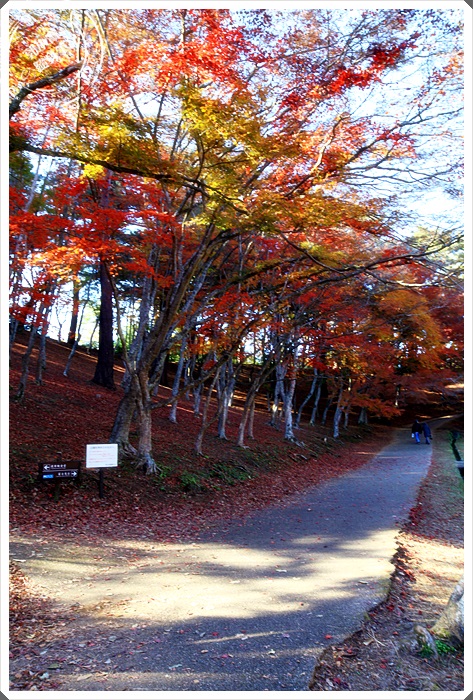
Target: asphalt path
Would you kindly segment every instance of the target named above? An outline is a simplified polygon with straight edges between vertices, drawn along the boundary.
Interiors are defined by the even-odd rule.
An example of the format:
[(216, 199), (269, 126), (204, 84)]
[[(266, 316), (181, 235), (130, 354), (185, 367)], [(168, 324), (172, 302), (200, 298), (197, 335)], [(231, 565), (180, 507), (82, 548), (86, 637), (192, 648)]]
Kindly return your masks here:
[(107, 691), (306, 691), (317, 656), (327, 645), (337, 643), (359, 628), (369, 610), (386, 597), (398, 533), (416, 499), (418, 488), (430, 465), (431, 445), (415, 444), (408, 429), (398, 429), (390, 443), (359, 470), (348, 473), (241, 520), (234, 520), (191, 541), (170, 544), (130, 541), (104, 543), (99, 557), (91, 546), (64, 551), (51, 547), (30, 552), (33, 543), (12, 539), (12, 558), (23, 557), (22, 566), (35, 584), (42, 586), (60, 607), (77, 606), (73, 635), (59, 650), (52, 645), (45, 651), (45, 667), (69, 650), (80, 653), (80, 665), (61, 665), (54, 671), (64, 690)]

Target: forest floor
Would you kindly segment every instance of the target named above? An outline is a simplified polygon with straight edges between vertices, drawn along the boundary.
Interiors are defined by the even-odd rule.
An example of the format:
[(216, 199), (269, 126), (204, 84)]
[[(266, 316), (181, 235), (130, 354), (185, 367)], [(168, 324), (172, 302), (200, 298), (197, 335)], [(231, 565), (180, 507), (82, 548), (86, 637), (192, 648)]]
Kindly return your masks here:
[[(110, 392), (89, 383), (95, 359), (82, 351), (75, 359), (68, 379), (61, 374), (69, 351), (58, 343), (49, 344), (48, 367), (42, 388), (31, 381), (23, 404), (12, 403), (10, 437), (11, 502), (10, 524), (13, 537), (36, 538), (45, 546), (68, 543), (94, 547), (106, 538), (133, 538), (173, 544), (231, 518), (240, 517), (363, 465), (385, 442), (390, 429), (369, 430), (351, 427), (335, 442), (323, 426), (301, 428), (298, 446), (283, 442), (281, 433), (268, 426), (263, 404), (255, 422), (255, 440), (247, 451), (234, 446), (239, 413), (238, 401), (230, 416), (229, 441), (222, 443), (209, 432), (204, 441), (205, 458), (193, 455), (193, 443), (199, 427), (189, 402), (182, 402), (177, 426), (167, 421), (167, 408), (155, 410), (154, 449), (163, 472), (147, 478), (127, 464), (106, 474), (104, 499), (98, 498), (96, 474), (85, 473), (80, 483), (63, 483), (57, 503), (49, 484), (37, 484), (37, 462), (53, 460), (60, 451), (63, 459), (84, 459), (85, 444), (106, 442), (121, 391)], [(462, 689), (462, 657), (459, 653), (443, 655), (438, 661), (422, 658), (417, 651), (401, 652), (394, 642), (403, 628), (411, 628), (414, 620), (433, 621), (459, 578), (459, 555), (462, 545), (462, 485), (454, 468), (446, 431), (441, 439), (435, 439), (433, 463), (407, 527), (401, 532), (391, 593), (386, 602), (374, 609), (363, 629), (343, 646), (328, 647), (314, 674), (313, 690), (427, 689), (452, 690)], [(33, 587), (21, 568), (22, 561), (11, 561), (11, 619), (10, 656), (12, 668), (11, 690), (53, 690), (58, 687), (54, 676), (67, 657), (45, 664), (43, 657), (52, 642), (71, 621), (75, 610), (58, 611), (50, 598)], [(11, 391), (18, 381), (20, 355), (24, 349), (19, 342), (12, 367)]]
[[(265, 397), (261, 397), (255, 417), (255, 439), (247, 441), (248, 449), (237, 448), (236, 441), (243, 396), (237, 391), (229, 415), (226, 441), (217, 438), (215, 424), (210, 427), (203, 441), (203, 456), (196, 456), (194, 448), (201, 420), (194, 417), (192, 400), (184, 400), (179, 404), (177, 425), (168, 420), (169, 407), (156, 408), (153, 413), (153, 455), (161, 472), (148, 477), (128, 463), (122, 463), (119, 469), (108, 469), (104, 479), (105, 499), (99, 499), (98, 477), (94, 470), (82, 469), (81, 482), (67, 481), (61, 482), (59, 500), (55, 503), (52, 483), (38, 483), (38, 462), (81, 460), (84, 466), (86, 444), (107, 443), (120, 397), (123, 370), (117, 366), (115, 371), (116, 391), (104, 389), (89, 382), (94, 372), (95, 357), (82, 351), (75, 355), (68, 378), (63, 375), (69, 349), (63, 345), (51, 341), (48, 345), (48, 360), (43, 385), (38, 387), (31, 375), (24, 402), (10, 402), (10, 526), (25, 533), (45, 533), (50, 539), (82, 536), (85, 540), (117, 534), (117, 523), (126, 528), (129, 536), (150, 536), (169, 541), (192, 534), (220, 518), (239, 516), (363, 465), (387, 440), (392, 429), (386, 426), (376, 429), (354, 425), (343, 431), (339, 440), (332, 439), (330, 425), (313, 428), (305, 423), (297, 433), (299, 444), (284, 441), (282, 430), (269, 426)], [(10, 384), (12, 398), (19, 383), (21, 358), (28, 338), (22, 338), (13, 348)], [(161, 386), (156, 402), (169, 395), (169, 389)], [(31, 366), (33, 376), (36, 354), (34, 350)], [(363, 450), (352, 448), (361, 443), (367, 448)]]

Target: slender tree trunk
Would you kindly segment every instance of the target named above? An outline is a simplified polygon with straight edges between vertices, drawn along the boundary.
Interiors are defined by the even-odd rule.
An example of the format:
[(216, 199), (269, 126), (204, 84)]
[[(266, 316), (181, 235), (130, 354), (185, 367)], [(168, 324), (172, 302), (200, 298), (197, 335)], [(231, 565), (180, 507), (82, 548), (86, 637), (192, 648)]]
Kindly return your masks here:
[(81, 329), (85, 311), (87, 305), (89, 301), (90, 295), (90, 283), (88, 286), (86, 299), (84, 301), (80, 315), (80, 318), (74, 334), (74, 341), (66, 363), (66, 365), (63, 373), (67, 378), (72, 362), (72, 361), (81, 338)]
[(98, 356), (93, 382), (108, 389), (115, 389), (114, 378), (114, 354), (113, 331), (113, 300), (112, 287), (106, 271), (105, 263), (101, 262), (100, 267), (101, 302), (99, 320), (99, 345)]
[(315, 395), (313, 407), (309, 423), (311, 426), (315, 426), (315, 421), (318, 415), (318, 408), (320, 400), (322, 388), (323, 378), (320, 378)]
[(183, 373), (183, 379), (185, 391), (184, 395), (186, 400), (190, 401), (190, 393), (189, 386), (192, 380), (193, 368), (193, 362), (195, 361), (195, 357), (193, 356), (187, 358), (185, 362)]
[(73, 287), (72, 310), (71, 320), (70, 327), (68, 333), (67, 344), (72, 347), (74, 344), (76, 337), (79, 313), (79, 304), (80, 284), (79, 280), (77, 276), (75, 276), (73, 282)]
[(67, 377), (72, 363), (72, 360), (75, 354), (77, 348), (80, 341), (80, 333), (78, 333), (75, 339), (68, 357), (63, 373), (63, 375)]
[(362, 407), (359, 414), (358, 423), (360, 425), (364, 425), (368, 424), (368, 418), (367, 411), (366, 407)]
[(279, 421), (279, 407), (281, 401), (285, 406), (285, 399), (284, 380), (286, 373), (286, 368), (282, 363), (278, 363), (275, 368), (276, 380), (273, 402), (271, 408), (271, 414), (270, 425), (274, 427), (278, 427)]
[(221, 368), (218, 386), (219, 386), (219, 398), (218, 421), (218, 437), (225, 440), (227, 439), (226, 434), (226, 425), (234, 388), (235, 380), (234, 370), (232, 358), (229, 358), (228, 362)]
[(237, 446), (244, 448), (245, 446), (245, 434), (246, 426), (248, 419), (249, 411), (250, 407), (250, 403), (244, 405), (244, 407), (238, 430), (237, 442)]
[(265, 381), (268, 376), (272, 371), (271, 364), (271, 356), (269, 356), (261, 367), (260, 372), (254, 379), (247, 393), (244, 406), (243, 411), (238, 430), (237, 446), (244, 448), (245, 446), (244, 441), (246, 428), (248, 420), (250, 421), (250, 427), (248, 431), (248, 437), (254, 439), (252, 421), (254, 414), (254, 410), (257, 393)]
[(332, 399), (329, 398), (323, 412), (321, 423), (323, 425), (325, 425), (327, 420), (328, 414), (328, 412), (332, 404)]
[(11, 351), (11, 349), (15, 341), (17, 332), (18, 331), (19, 323), (17, 319), (11, 317), (9, 331), (9, 351)]
[(163, 366), (161, 375), (160, 384), (167, 387), (169, 386), (169, 374), (170, 356), (169, 352), (166, 352)]
[[(14, 399), (19, 402), (23, 402), (26, 389), (27, 381), (29, 373), (29, 363), (36, 338), (38, 334), (39, 325), (42, 322), (38, 320), (34, 323), (32, 323), (28, 345), (22, 359), (22, 371), (17, 392)], [(46, 306), (43, 299), (40, 305), (36, 318), (45, 323), (44, 315)]]
[(226, 425), (228, 417), (229, 407), (229, 400), (227, 397), (227, 391), (225, 391), (225, 394), (222, 399), (220, 405), (219, 409), (218, 422), (218, 437), (223, 440), (227, 440), (226, 431)]
[(199, 416), (200, 414), (200, 406), (203, 387), (200, 383), (195, 386), (193, 391), (194, 399), (194, 411), (193, 409), (194, 416)]
[(339, 435), (339, 426), (342, 413), (342, 411), (337, 405), (335, 412), (333, 422), (333, 437), (338, 439)]
[(172, 389), (172, 400), (169, 418), (172, 423), (177, 423), (177, 412), (178, 396), (181, 378), (184, 366), (187, 343), (187, 336), (184, 336), (181, 341), (180, 352)]
[(248, 423), (247, 434), (249, 439), (254, 439), (254, 418), (255, 410), (256, 396), (254, 396), (251, 402), (249, 410)]
[[(136, 367), (140, 359), (147, 329), (150, 317), (151, 309), (156, 296), (156, 286), (151, 276), (145, 278), (142, 289), (140, 306), (139, 307), (139, 314), (138, 325), (135, 336), (130, 345), (128, 353), (131, 365)], [(158, 247), (153, 247), (147, 259), (148, 264), (156, 270), (158, 265)], [(130, 372), (126, 369), (121, 385), (126, 390), (131, 380)]]
[(343, 425), (344, 429), (347, 429), (348, 428), (350, 409), (351, 408), (347, 406), (343, 412), (344, 414), (344, 420)]
[(310, 400), (314, 393), (318, 382), (318, 372), (317, 368), (314, 368), (314, 375), (309, 392), (307, 396), (302, 403), (297, 413), (296, 419), (294, 423), (294, 428), (298, 430), (300, 423), (301, 419), (303, 410), (307, 404)]
[(202, 445), (204, 436), (207, 429), (210, 423), (208, 419), (208, 414), (210, 403), (211, 398), (219, 375), (220, 367), (216, 373), (209, 388), (207, 396), (203, 406), (202, 416), (201, 427), (198, 434), (195, 445), (195, 451), (197, 455), (202, 456)]
[(163, 377), (168, 359), (168, 353), (167, 346), (163, 347), (154, 361), (148, 373), (150, 390), (153, 396), (157, 396)]
[(296, 383), (295, 371), (294, 375), (290, 377), (289, 386), (284, 398), (284, 409), (285, 431), (284, 439), (290, 441), (295, 441), (295, 436), (293, 430), (293, 401)]
[(99, 318), (96, 318), (95, 324), (90, 337), (87, 352), (89, 355), (92, 349), (92, 345), (94, 336), (99, 323)]
[(46, 335), (48, 327), (48, 322), (46, 318), (45, 318), (42, 325), (40, 337), (39, 350), (36, 368), (36, 376), (35, 380), (37, 385), (42, 385), (43, 381), (43, 373), (46, 368)]
[(22, 358), (22, 372), (15, 397), (15, 401), (22, 402), (24, 399), (29, 371), (29, 362), (36, 338), (37, 334), (37, 327), (33, 324), (30, 331), (30, 335), (27, 348)]
[(343, 411), (341, 403), (342, 404), (343, 391), (344, 387), (343, 380), (341, 382), (338, 396), (336, 408), (333, 421), (333, 437), (338, 439), (339, 435), (339, 427), (342, 414)]

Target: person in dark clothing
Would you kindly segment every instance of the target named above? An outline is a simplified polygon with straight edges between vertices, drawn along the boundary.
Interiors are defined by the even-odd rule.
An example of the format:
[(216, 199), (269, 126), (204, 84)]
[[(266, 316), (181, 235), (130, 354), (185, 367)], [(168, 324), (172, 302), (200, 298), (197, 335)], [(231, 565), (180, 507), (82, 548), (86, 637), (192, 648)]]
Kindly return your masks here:
[(416, 444), (420, 444), (420, 435), (423, 431), (423, 427), (422, 423), (419, 422), (418, 418), (416, 418), (412, 426), (412, 436), (415, 438)]
[(432, 440), (432, 435), (430, 427), (425, 421), (422, 425), (422, 431), (425, 438), (425, 440), (426, 444), (430, 444), (431, 438)]

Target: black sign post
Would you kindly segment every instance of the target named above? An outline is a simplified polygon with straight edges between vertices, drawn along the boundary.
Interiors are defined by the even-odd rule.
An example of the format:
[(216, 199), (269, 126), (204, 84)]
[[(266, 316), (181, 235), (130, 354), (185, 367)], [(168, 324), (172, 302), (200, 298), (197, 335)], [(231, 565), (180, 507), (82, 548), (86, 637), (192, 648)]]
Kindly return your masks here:
[(106, 444), (88, 444), (86, 447), (86, 469), (91, 469), (98, 470), (99, 474), (99, 479), (98, 483), (99, 487), (99, 497), (104, 499), (104, 472), (106, 468), (116, 468), (118, 465), (118, 445), (116, 444), (104, 443)]
[(102, 498), (104, 497), (104, 469), (102, 468), (100, 469), (99, 470), (99, 497)]
[(76, 480), (80, 478), (80, 473), (81, 461), (63, 461), (59, 462), (38, 463), (38, 477), (41, 482), (53, 482), (55, 487), (54, 494), (54, 498), (57, 503), (59, 497), (60, 483), (66, 479)]

